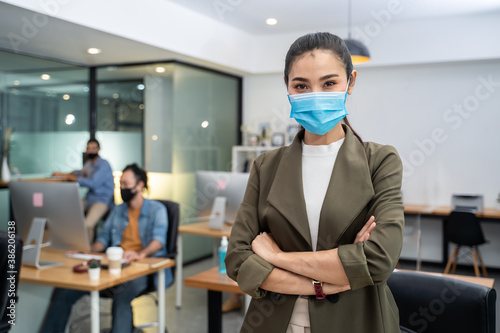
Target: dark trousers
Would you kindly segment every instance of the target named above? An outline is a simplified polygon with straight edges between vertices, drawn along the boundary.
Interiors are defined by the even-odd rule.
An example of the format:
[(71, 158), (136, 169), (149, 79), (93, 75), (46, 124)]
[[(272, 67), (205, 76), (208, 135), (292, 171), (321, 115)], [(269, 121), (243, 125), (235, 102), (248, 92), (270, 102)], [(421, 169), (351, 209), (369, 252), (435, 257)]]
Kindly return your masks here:
[[(133, 317), (131, 303), (132, 300), (137, 297), (146, 289), (148, 277), (143, 276), (112, 288), (108, 289), (101, 293), (107, 294), (113, 299), (112, 306), (112, 333), (131, 333), (133, 329)], [(89, 293), (84, 291), (56, 288), (53, 293), (51, 302), (47, 311), (43, 325), (40, 332), (43, 333), (64, 333), (65, 328), (69, 317), (71, 313), (72, 305), (80, 298)]]

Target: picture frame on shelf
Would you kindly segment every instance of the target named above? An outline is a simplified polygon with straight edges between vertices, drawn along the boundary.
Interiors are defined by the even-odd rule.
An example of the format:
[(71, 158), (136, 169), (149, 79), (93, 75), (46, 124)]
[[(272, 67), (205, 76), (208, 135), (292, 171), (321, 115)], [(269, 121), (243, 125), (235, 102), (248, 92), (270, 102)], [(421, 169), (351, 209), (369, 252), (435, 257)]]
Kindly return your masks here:
[(272, 134), (272, 138), (271, 140), (272, 146), (281, 147), (279, 146), (284, 146), (285, 142), (285, 137), (284, 133), (274, 133)]

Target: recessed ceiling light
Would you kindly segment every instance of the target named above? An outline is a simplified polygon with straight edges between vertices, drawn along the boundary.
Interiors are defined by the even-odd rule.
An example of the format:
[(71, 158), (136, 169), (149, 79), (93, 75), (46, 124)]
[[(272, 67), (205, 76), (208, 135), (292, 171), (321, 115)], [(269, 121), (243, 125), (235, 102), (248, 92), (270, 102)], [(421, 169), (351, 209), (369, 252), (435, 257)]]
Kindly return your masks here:
[(12, 83), (17, 86), (18, 85), (20, 84), (20, 81), (18, 80), (16, 80)]
[(72, 114), (67, 114), (66, 118), (65, 119), (65, 123), (68, 125), (70, 125), (74, 123), (75, 121), (75, 116)]
[(158, 73), (163, 73), (165, 72), (165, 68), (160, 66), (159, 66), (155, 68), (155, 71)]
[(119, 94), (117, 93), (113, 93), (112, 97), (115, 99), (118, 99), (119, 98)]
[(102, 50), (98, 48), (90, 47), (92, 48), (88, 48), (87, 50), (87, 54), (88, 53), (92, 55), (100, 54)]
[(153, 141), (157, 141), (158, 139), (158, 137), (155, 133), (153, 136), (152, 134), (152, 139)]
[(42, 80), (49, 80), (51, 78), (49, 74), (42, 74), (41, 77)]
[(145, 89), (145, 85), (143, 84), (138, 84), (137, 87), (138, 90), (144, 90)]
[(266, 24), (270, 25), (273, 26), (271, 25), (276, 25), (278, 23), (277, 19), (273, 18), (269, 18), (266, 20)]
[(64, 94), (62, 98), (64, 99), (62, 100), (69, 100), (70, 99), (70, 95), (68, 94)]
[(207, 128), (209, 126), (209, 122), (205, 120), (205, 121), (202, 122), (201, 125), (202, 128)]

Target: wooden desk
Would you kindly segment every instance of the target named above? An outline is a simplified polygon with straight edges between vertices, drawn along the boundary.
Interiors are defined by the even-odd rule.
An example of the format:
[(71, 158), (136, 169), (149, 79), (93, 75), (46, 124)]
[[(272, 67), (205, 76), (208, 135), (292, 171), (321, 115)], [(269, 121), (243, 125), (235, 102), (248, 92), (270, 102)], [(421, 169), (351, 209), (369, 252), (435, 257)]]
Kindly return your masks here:
[[(481, 219), (500, 219), (500, 211), (499, 209), (491, 208), (484, 208), (483, 211), (479, 212), (476, 213), (476, 216)], [(429, 215), (445, 216), (448, 216), (451, 212), (451, 207), (449, 206), (438, 206), (431, 211), (433, 212)]]
[[(441, 216), (447, 216), (452, 212), (451, 206), (440, 206), (434, 207), (429, 205), (419, 204), (404, 204), (404, 213), (414, 215), (418, 214), (422, 215)], [(476, 216), (481, 219), (496, 219), (500, 220), (500, 209), (492, 208), (484, 208), (483, 211), (476, 213)]]
[(55, 176), (53, 177), (39, 178), (25, 179), (21, 179), (21, 181), (30, 182), (73, 182), (70, 180), (64, 179), (63, 177), (59, 177)]
[(237, 283), (229, 278), (226, 274), (219, 273), (218, 268), (216, 267), (187, 278), (184, 280), (184, 284), (189, 287), (199, 288), (208, 290), (208, 333), (218, 333), (222, 332), (222, 292), (229, 292), (233, 293), (244, 294), (239, 288)]
[(182, 289), (183, 285), (179, 282), (182, 281), (183, 244), (182, 239), (182, 234), (187, 234), (214, 238), (213, 253), (214, 260), (217, 260), (218, 239), (224, 236), (229, 237), (231, 232), (232, 226), (226, 226), (223, 230), (217, 229), (213, 229), (209, 228), (209, 220), (205, 221), (185, 224), (180, 225), (178, 229), (178, 241), (177, 245), (178, 249), (177, 260), (180, 264), (176, 267), (176, 281), (179, 281), (176, 286), (176, 307), (180, 308), (182, 304)]
[(397, 269), (400, 271), (412, 272), (416, 273), (427, 274), (429, 275), (445, 277), (472, 283), (484, 286), (493, 289), (495, 280), (491, 278), (478, 277), (452, 274), (447, 274), (431, 272), (419, 271), (406, 270), (402, 269)]
[[(444, 217), (449, 215), (452, 211), (451, 206), (433, 206), (421, 204), (404, 204), (404, 214), (416, 215), (417, 219), (417, 227), (418, 231), (417, 238), (417, 270), (420, 270), (421, 260), (421, 216), (425, 216)], [(500, 220), (500, 209), (492, 208), (484, 208), (483, 211), (476, 213), (477, 217), (482, 220)], [(447, 262), (448, 258), (448, 241), (444, 233), (444, 224), (443, 227), (443, 236), (442, 259), (443, 264)]]
[(210, 269), (187, 278), (184, 280), (184, 284), (189, 287), (201, 288), (204, 289), (222, 292), (228, 292), (242, 294), (246, 294), (242, 291), (241, 291), (237, 283), (228, 277), (227, 274), (219, 273), (218, 266)]
[[(176, 264), (174, 260), (165, 261), (165, 263), (157, 267), (152, 268), (148, 265), (141, 264), (140, 261), (131, 264), (130, 266), (123, 268), (120, 276), (111, 276), (107, 270), (101, 270), (100, 279), (96, 281), (90, 281), (87, 273), (74, 273), (72, 270), (73, 266), (83, 262), (83, 260), (64, 257), (65, 251), (49, 249), (43, 249), (40, 258), (42, 260), (57, 261), (62, 263), (62, 265), (43, 269), (37, 269), (33, 267), (22, 266), (20, 272), (20, 282), (87, 291), (89, 291), (91, 296), (91, 325), (92, 333), (99, 333), (99, 291), (115, 286), (142, 276), (158, 272), (158, 315), (159, 321), (158, 332), (164, 332), (165, 322), (165, 282), (164, 269), (172, 267)], [(164, 261), (166, 258), (147, 258), (150, 260)]]
[(407, 214), (423, 214), (423, 212), (427, 211), (431, 208), (430, 207), (429, 205), (419, 204), (404, 204), (404, 213)]

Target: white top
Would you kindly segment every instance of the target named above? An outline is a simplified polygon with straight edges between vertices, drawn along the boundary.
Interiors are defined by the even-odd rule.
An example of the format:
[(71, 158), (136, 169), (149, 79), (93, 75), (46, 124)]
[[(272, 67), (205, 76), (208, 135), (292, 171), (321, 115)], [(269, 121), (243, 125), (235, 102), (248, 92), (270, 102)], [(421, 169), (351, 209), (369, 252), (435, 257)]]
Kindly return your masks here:
[(307, 214), (308, 219), (313, 251), (316, 251), (318, 235), (320, 214), (331, 177), (333, 169), (337, 156), (339, 150), (344, 141), (344, 138), (328, 145), (309, 145), (302, 143), (302, 174), (303, 188)]

